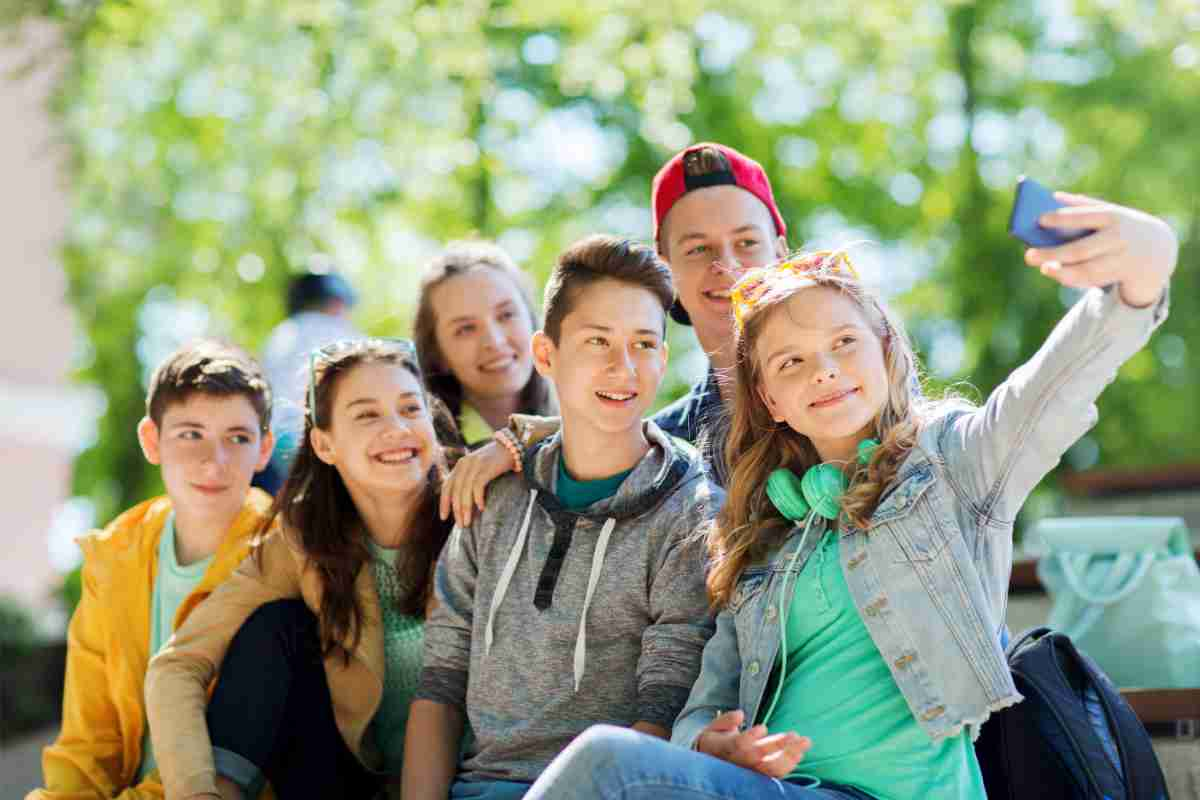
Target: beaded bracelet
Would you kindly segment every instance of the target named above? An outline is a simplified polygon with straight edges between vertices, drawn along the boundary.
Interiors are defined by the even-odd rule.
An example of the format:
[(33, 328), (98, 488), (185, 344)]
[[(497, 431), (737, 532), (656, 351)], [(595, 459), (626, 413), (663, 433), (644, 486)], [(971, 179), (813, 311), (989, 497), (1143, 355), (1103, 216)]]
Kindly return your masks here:
[(506, 428), (497, 429), (493, 434), (493, 438), (497, 442), (509, 452), (514, 464), (514, 471), (521, 472), (523, 468), (521, 453), (521, 449), (518, 444), (514, 433), (510, 430)]

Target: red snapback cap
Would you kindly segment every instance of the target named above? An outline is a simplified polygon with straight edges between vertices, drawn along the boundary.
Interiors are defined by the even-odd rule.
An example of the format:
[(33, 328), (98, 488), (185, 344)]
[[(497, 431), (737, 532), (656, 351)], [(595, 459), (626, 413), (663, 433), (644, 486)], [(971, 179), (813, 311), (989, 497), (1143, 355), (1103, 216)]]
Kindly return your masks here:
[[(786, 236), (786, 225), (777, 207), (769, 180), (765, 171), (758, 162), (729, 147), (716, 143), (704, 142), (689, 146), (675, 156), (662, 167), (652, 182), (652, 212), (654, 220), (654, 239), (657, 243), (661, 223), (675, 203), (687, 193), (696, 189), (720, 185), (734, 185), (751, 193), (766, 206), (774, 221), (777, 235)], [(697, 176), (686, 175), (685, 162), (690, 154), (707, 147), (715, 148), (724, 155), (729, 164), (730, 169)]]

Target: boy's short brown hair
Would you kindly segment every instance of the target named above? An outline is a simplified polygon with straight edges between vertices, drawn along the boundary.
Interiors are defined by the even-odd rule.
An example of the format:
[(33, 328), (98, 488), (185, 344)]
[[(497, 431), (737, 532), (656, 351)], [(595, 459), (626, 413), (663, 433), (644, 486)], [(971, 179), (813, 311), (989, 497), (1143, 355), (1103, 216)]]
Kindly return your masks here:
[(186, 402), (193, 394), (200, 393), (216, 396), (244, 395), (254, 408), (260, 423), (260, 430), (265, 434), (269, 429), (272, 397), (270, 387), (258, 362), (238, 347), (218, 340), (204, 339), (187, 343), (179, 348), (156, 367), (151, 376), (146, 398), (147, 416), (161, 428), (163, 414), (172, 405)]
[(662, 306), (665, 314), (673, 303), (674, 291), (669, 268), (657, 255), (652, 247), (631, 240), (596, 233), (575, 243), (562, 253), (546, 284), (544, 296), (544, 333), (557, 345), (560, 340), (562, 321), (574, 308), (581, 292), (590, 285), (606, 280), (612, 280), (642, 288), (652, 293)]

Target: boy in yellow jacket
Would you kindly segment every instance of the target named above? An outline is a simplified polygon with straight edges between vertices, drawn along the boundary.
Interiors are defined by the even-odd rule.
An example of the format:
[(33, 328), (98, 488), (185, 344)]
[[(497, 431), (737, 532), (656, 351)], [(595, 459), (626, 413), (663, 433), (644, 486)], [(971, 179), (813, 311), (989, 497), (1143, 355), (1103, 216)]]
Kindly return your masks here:
[(258, 364), (240, 350), (216, 341), (201, 341), (186, 345), (167, 358), (154, 372), (147, 395), (147, 413), (136, 430), (145, 458), (160, 467), (167, 495), (143, 502), (117, 517), (104, 529), (81, 537), (83, 594), (70, 623), (62, 725), (58, 740), (43, 753), (45, 787), (32, 791), (25, 800), (143, 799), (163, 797), (147, 728), (142, 688), (148, 661), (192, 611), (247, 556), (250, 540), (268, 516), (271, 497), (249, 485), (253, 475), (267, 464), (274, 443), (269, 428), (271, 392)]

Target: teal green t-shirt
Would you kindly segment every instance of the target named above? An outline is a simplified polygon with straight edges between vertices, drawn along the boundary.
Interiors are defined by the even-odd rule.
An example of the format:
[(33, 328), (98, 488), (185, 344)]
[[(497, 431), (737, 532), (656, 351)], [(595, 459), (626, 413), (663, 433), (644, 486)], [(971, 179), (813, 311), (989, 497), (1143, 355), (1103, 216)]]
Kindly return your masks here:
[(558, 461), (558, 469), (555, 487), (555, 494), (564, 507), (570, 510), (579, 510), (616, 494), (624, 480), (632, 472), (632, 468), (609, 477), (590, 481), (578, 481), (571, 477), (565, 468), (565, 461), (560, 453)]
[[(968, 733), (932, 743), (915, 718), (859, 615), (840, 566), (838, 534), (829, 531), (795, 580), (786, 620), (787, 660), (780, 699), (769, 719), (763, 720), (771, 733), (794, 731), (812, 739), (812, 747), (790, 777), (808, 776), (861, 789), (879, 800), (914, 800), (920, 799), (987, 800), (980, 770)], [(779, 675), (779, 662), (763, 703), (763, 715), (769, 707)]]
[(397, 607), (397, 601), (410, 588), (403, 585), (395, 564), (400, 551), (381, 547), (368, 536), (368, 541), (372, 554), (372, 568), (382, 613), (386, 664), (382, 699), (379, 707), (369, 726), (383, 759), (384, 771), (390, 775), (399, 775), (402, 769), (405, 737), (410, 705), (417, 689), (423, 654), (423, 619), (405, 615)]
[[(150, 639), (148, 651), (152, 657), (160, 650), (173, 633), (174, 620), (178, 609), (201, 581), (214, 556), (183, 566), (179, 565), (176, 552), (175, 516), (173, 511), (168, 517), (161, 535), (157, 555), (157, 572), (153, 590), (150, 620)], [(156, 766), (148, 726), (143, 738), (143, 757), (138, 771), (137, 782), (141, 782)]]

